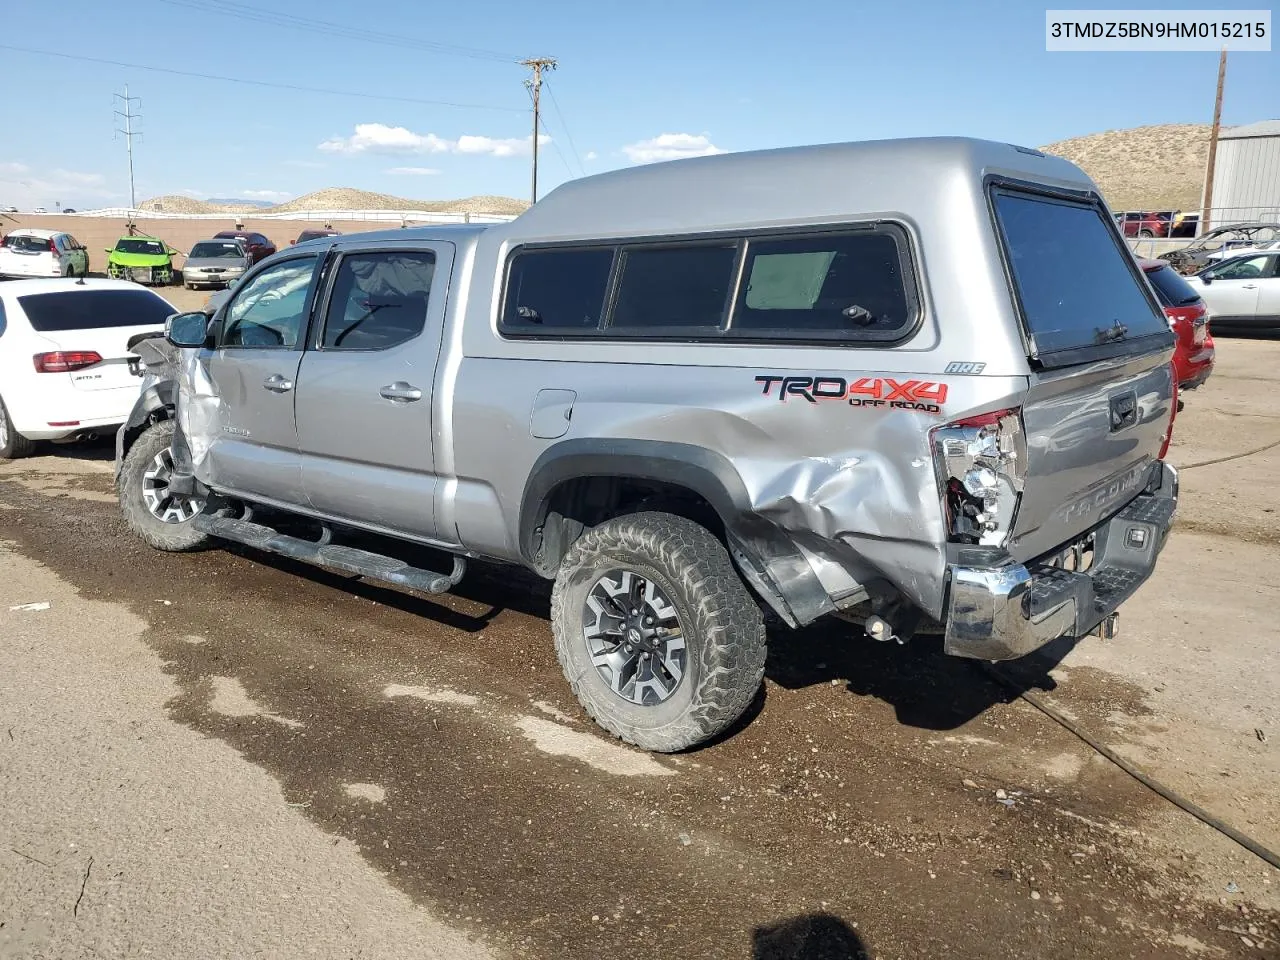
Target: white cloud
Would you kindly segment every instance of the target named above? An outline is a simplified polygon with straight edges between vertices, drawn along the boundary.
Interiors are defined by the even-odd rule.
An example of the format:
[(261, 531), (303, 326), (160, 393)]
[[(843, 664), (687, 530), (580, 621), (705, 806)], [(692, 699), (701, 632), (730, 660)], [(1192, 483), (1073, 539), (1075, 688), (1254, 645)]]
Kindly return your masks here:
[(585, 161), (593, 161), (598, 159), (598, 155), (596, 151), (589, 151), (585, 156)]
[[(440, 154), (447, 153), (509, 157), (530, 153), (532, 137), (499, 139), (482, 136), (464, 135), (455, 140), (440, 137), (432, 133), (420, 134), (401, 126), (390, 126), (379, 123), (356, 124), (352, 136), (331, 138), (320, 143), (318, 147), (323, 152), (350, 155), (368, 153), (391, 154)], [(544, 134), (539, 140), (540, 145), (551, 141)]]
[(697, 135), (685, 133), (663, 133), (656, 137), (624, 146), (622, 151), (632, 163), (646, 163), (719, 154), (726, 152), (712, 143), (706, 135)]
[(88, 200), (111, 199), (121, 196), (118, 192), (108, 188), (103, 174), (67, 170), (59, 168), (42, 169), (37, 176), (28, 165), (18, 162), (1, 162), (0, 167), (0, 203), (24, 207), (42, 205), (52, 208), (57, 201), (67, 205), (79, 205)]
[(271, 200), (280, 199), (290, 199), (295, 195), (289, 192), (270, 190), (241, 190), (238, 195), (253, 199)]
[(390, 168), (385, 172), (392, 175), (429, 176), (441, 174), (441, 170), (434, 168), (414, 166), (399, 166)]

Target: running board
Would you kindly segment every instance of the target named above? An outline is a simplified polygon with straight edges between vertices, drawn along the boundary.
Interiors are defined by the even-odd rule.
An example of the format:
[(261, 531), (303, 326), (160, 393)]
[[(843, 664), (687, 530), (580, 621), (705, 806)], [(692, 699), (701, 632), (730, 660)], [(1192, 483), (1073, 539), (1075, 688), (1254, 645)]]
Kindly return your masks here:
[(454, 556), (452, 572), (447, 575), (409, 565), (392, 557), (347, 546), (311, 541), (281, 533), (270, 527), (246, 520), (200, 514), (192, 520), (193, 527), (203, 533), (240, 543), (253, 548), (384, 582), (428, 594), (445, 594), (459, 583), (465, 573), (466, 559)]

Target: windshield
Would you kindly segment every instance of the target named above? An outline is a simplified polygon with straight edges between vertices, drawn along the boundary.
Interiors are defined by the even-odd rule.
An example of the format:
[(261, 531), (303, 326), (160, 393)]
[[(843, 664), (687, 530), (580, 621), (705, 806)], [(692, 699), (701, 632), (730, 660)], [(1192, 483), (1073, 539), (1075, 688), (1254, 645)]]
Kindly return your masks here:
[(1161, 303), (1165, 306), (1186, 306), (1196, 303), (1201, 297), (1172, 267), (1162, 266), (1148, 271), (1146, 275), (1154, 288)]
[(233, 241), (205, 241), (194, 245), (189, 255), (189, 259), (212, 258), (243, 258), (245, 255), (240, 245)]
[(1089, 204), (999, 189), (994, 196), (997, 217), (1027, 331), (1033, 342), (1034, 356), (1046, 363), (1047, 355), (1155, 335), (1169, 336), (1166, 320), (1156, 310), (1139, 279), (1136, 265), (1100, 209)]
[(49, 252), (51, 248), (51, 241), (47, 238), (19, 235), (10, 235), (4, 238), (2, 245), (16, 252), (25, 253), (36, 253)]
[(165, 245), (156, 240), (150, 240), (134, 238), (121, 238), (117, 243), (115, 250), (122, 253), (156, 255), (165, 255), (166, 251)]

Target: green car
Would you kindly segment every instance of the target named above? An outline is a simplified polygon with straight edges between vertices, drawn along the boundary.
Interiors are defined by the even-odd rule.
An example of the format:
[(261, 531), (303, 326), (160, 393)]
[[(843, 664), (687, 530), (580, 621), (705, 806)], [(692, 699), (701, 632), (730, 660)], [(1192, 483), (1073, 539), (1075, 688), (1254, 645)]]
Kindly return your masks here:
[(142, 284), (167, 285), (173, 282), (175, 274), (172, 257), (180, 255), (163, 241), (152, 237), (134, 235), (119, 238), (114, 247), (106, 250), (108, 254), (107, 273), (111, 278), (131, 280)]

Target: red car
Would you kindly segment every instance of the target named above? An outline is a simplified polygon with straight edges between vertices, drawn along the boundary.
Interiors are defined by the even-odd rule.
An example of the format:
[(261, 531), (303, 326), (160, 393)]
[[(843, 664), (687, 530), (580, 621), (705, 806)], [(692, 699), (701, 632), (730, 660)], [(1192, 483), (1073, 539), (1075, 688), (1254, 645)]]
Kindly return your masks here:
[(1180, 391), (1192, 389), (1204, 383), (1212, 372), (1215, 360), (1215, 346), (1209, 329), (1206, 305), (1196, 291), (1164, 260), (1140, 259), (1139, 264), (1151, 284), (1175, 334), (1176, 343), (1173, 361), (1178, 378)]
[(1171, 235), (1175, 215), (1171, 212), (1127, 212), (1116, 215), (1125, 237), (1166, 238)]
[(255, 264), (276, 252), (276, 247), (265, 235), (256, 232), (239, 230), (231, 230), (217, 233), (213, 239), (239, 239), (243, 241), (251, 257), (251, 262)]

